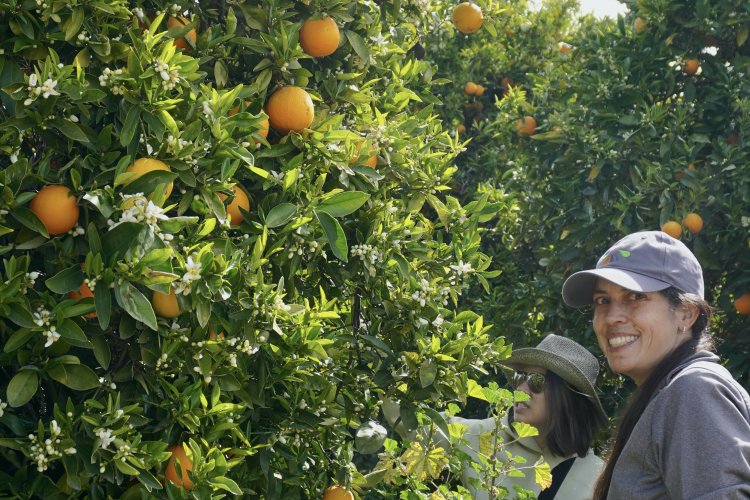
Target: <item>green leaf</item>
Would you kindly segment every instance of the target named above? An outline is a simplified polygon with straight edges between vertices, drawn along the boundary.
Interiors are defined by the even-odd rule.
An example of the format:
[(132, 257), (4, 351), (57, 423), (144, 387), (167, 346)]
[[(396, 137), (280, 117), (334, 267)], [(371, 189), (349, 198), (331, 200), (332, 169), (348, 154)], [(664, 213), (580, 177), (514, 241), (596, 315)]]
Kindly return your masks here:
[(369, 199), (370, 195), (366, 193), (357, 191), (346, 191), (332, 196), (318, 205), (317, 210), (325, 212), (334, 217), (342, 217), (352, 213), (358, 209)]
[(91, 348), (91, 344), (80, 327), (72, 320), (66, 319), (57, 323), (57, 331), (64, 340), (69, 344), (76, 347)]
[[(10, 336), (3, 346), (3, 352), (9, 353), (14, 351), (27, 344), (27, 343), (33, 336), (39, 333), (27, 328), (22, 328), (17, 330), (12, 334)], [(35, 327), (37, 325), (32, 325)]]
[(419, 371), (419, 375), (420, 383), (423, 388), (427, 387), (433, 383), (436, 377), (438, 369), (437, 364), (429, 360), (426, 360), (421, 363)]
[(9, 405), (13, 407), (18, 407), (24, 405), (33, 397), (37, 390), (39, 380), (37, 371), (32, 370), (21, 370), (12, 378), (7, 388), (7, 400)]
[(487, 402), (487, 398), (481, 386), (475, 381), (470, 379), (467, 385), (467, 395)]
[(364, 61), (369, 61), (370, 57), (370, 53), (367, 45), (360, 35), (353, 31), (348, 30), (345, 32), (348, 40), (352, 47), (360, 58)]
[(82, 6), (74, 8), (71, 16), (63, 23), (65, 28), (65, 41), (69, 41), (73, 39), (78, 33), (84, 21), (85, 17), (85, 10)]
[(325, 233), (332, 251), (335, 256), (344, 262), (348, 262), (348, 245), (342, 226), (330, 215), (323, 211), (319, 212), (315, 210), (315, 214), (324, 230)]
[(273, 228), (281, 226), (287, 223), (293, 218), (297, 211), (296, 205), (289, 203), (281, 203), (270, 210), (265, 220), (266, 226)]
[(141, 175), (137, 178), (122, 188), (122, 192), (125, 194), (143, 193), (148, 195), (154, 192), (159, 185), (167, 185), (175, 180), (179, 176), (175, 173), (162, 170), (155, 170)]
[(235, 495), (241, 495), (242, 491), (239, 487), (236, 482), (231, 479), (224, 476), (218, 476), (211, 479), (210, 483), (217, 488), (225, 490)]
[(736, 38), (736, 42), (738, 47), (742, 47), (747, 40), (750, 33), (750, 28), (745, 24), (737, 28)]
[(521, 422), (513, 422), (513, 427), (519, 437), (522, 438), (538, 436), (539, 434), (538, 430), (534, 426)]
[(124, 147), (131, 143), (135, 135), (137, 126), (140, 120), (141, 108), (132, 104), (129, 109), (124, 122), (123, 127), (120, 132), (120, 144)]
[(26, 207), (19, 206), (10, 210), (10, 215), (20, 223), (30, 229), (48, 238), (49, 234), (46, 228), (36, 214)]
[(124, 256), (127, 252), (139, 239), (140, 233), (145, 229), (143, 225), (133, 222), (124, 222), (106, 233), (102, 238), (102, 249), (105, 256), (105, 260), (109, 261), (114, 258)]
[(22, 306), (19, 307), (10, 307), (8, 311), (7, 316), (13, 323), (24, 328), (34, 328), (38, 326), (34, 322), (34, 318), (29, 310)]
[(52, 126), (58, 130), (64, 135), (70, 139), (80, 142), (89, 143), (89, 139), (81, 128), (75, 123), (69, 120), (61, 118), (52, 118), (49, 122)]
[(111, 295), (109, 287), (102, 283), (101, 286), (96, 287), (94, 293), (94, 301), (96, 309), (97, 318), (101, 329), (106, 330), (109, 324), (111, 316)]
[(48, 368), (47, 372), (50, 377), (64, 385), (74, 390), (82, 391), (96, 388), (100, 386), (99, 378), (93, 370), (84, 364), (67, 364), (59, 363)]
[(143, 323), (154, 331), (158, 331), (157, 321), (154, 311), (150, 302), (137, 288), (127, 281), (124, 281), (115, 287), (115, 297), (118, 304), (133, 318)]
[(108, 343), (104, 336), (100, 335), (92, 336), (91, 341), (95, 358), (102, 368), (106, 370), (109, 366), (111, 359), (111, 351)]
[(80, 265), (74, 265), (74, 266), (64, 269), (45, 281), (45, 285), (54, 293), (63, 294), (79, 289), (84, 279), (84, 274)]

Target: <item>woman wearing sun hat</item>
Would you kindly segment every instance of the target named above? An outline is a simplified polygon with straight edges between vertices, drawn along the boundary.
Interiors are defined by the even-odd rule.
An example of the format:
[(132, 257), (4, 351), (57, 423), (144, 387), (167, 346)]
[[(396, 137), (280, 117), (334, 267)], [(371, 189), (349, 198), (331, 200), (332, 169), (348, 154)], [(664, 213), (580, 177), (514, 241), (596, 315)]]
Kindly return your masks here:
[(719, 499), (750, 498), (750, 395), (719, 362), (719, 358), (711, 352), (711, 340), (706, 331), (711, 319), (711, 310), (705, 299), (701, 265), (683, 243), (660, 231), (645, 231), (628, 235), (608, 249), (593, 269), (575, 273), (565, 281), (562, 292), (564, 301), (574, 307), (593, 305), (593, 328), (611, 369), (634, 379), (637, 389), (620, 422), (605, 469), (597, 483), (595, 499), (639, 499), (686, 498)]
[[(597, 359), (581, 345), (566, 337), (550, 334), (543, 339), (537, 347), (516, 349), (505, 363), (506, 374), (514, 389), (525, 392), (530, 396), (527, 401), (517, 403), (503, 420), (498, 430), (496, 418), (479, 419), (449, 418), (449, 424), (461, 424), (467, 428), (462, 438), (467, 441), (457, 447), (477, 463), (482, 463), (480, 458), (481, 442), (496, 432), (504, 444), (496, 450), (495, 458), (506, 463), (509, 455), (524, 457), (526, 467), (531, 467), (542, 457), (552, 468), (553, 485), (541, 492), (535, 480), (533, 471), (527, 469), (524, 477), (500, 477), (493, 480), (481, 476), (470, 466), (465, 466), (462, 482), (471, 491), (473, 499), (482, 500), (490, 498), (489, 489), (505, 488), (512, 499), (516, 495), (515, 486), (530, 490), (541, 499), (585, 500), (591, 498), (595, 481), (603, 466), (603, 461), (590, 450), (594, 436), (607, 420), (594, 386), (600, 368)], [(539, 436), (519, 438), (508, 423), (513, 421), (526, 423), (538, 428)], [(432, 436), (444, 449), (450, 449), (450, 440), (437, 429), (433, 429)], [(398, 419), (398, 406), (393, 404), (383, 408), (387, 418), (393, 425)]]

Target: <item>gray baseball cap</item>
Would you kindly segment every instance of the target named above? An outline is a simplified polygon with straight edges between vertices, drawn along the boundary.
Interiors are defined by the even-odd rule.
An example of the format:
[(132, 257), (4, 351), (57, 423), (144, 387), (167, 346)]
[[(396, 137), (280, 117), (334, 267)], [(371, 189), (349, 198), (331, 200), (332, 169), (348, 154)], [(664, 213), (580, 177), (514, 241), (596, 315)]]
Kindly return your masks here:
[(572, 274), (564, 283), (562, 293), (565, 303), (570, 306), (579, 307), (591, 304), (596, 282), (599, 277), (630, 290), (645, 292), (659, 291), (672, 287), (682, 292), (704, 297), (704, 284), (701, 265), (691, 251), (680, 241), (661, 231), (644, 231), (630, 234), (612, 245), (598, 261), (595, 269), (582, 271)]

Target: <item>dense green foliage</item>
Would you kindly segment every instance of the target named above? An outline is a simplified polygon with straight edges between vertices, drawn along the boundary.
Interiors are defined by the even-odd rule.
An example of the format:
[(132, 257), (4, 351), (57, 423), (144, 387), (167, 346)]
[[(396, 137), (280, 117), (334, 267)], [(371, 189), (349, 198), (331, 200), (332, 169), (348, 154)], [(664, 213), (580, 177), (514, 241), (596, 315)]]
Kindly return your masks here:
[[(502, 339), (491, 338), (480, 316), (457, 308), (458, 299), (472, 280), (492, 278), (489, 258), (480, 251), (479, 225), (497, 211), (485, 198), (464, 205), (442, 196), (455, 172), (453, 161), (460, 148), (432, 112), (431, 67), (407, 54), (422, 23), (420, 5), (399, 6), (366, 2), (204, 2), (191, 4), (78, 1), (42, 2), (0, 1), (0, 151), (2, 284), (0, 288), (0, 445), (2, 494), (22, 498), (121, 497), (238, 494), (314, 498), (334, 481), (360, 489), (388, 488), (381, 475), (364, 477), (385, 437), (378, 424), (383, 397), (402, 400), (401, 422), (415, 428), (419, 405), (465, 400), (475, 378), (509, 353)], [(278, 86), (304, 86), (315, 101), (315, 122), (301, 133), (263, 135), (263, 103)], [(36, 191), (49, 184), (70, 186), (80, 208), (77, 226), (55, 236), (29, 207)], [(323, 11), (334, 18), (342, 31), (338, 51), (325, 58), (310, 58), (296, 40), (302, 21)], [(171, 445), (186, 443), (192, 457), (194, 490), (186, 491), (162, 480)], [(226, 212), (236, 184), (250, 195), (250, 207), (240, 225), (230, 225)], [(151, 172), (136, 179), (126, 168), (143, 157), (159, 158), (171, 169)], [(152, 305), (151, 293), (177, 291), (177, 316)], [(400, 488), (428, 489), (419, 471), (398, 470)], [(359, 148), (371, 148), (378, 156), (376, 168), (357, 159)], [(81, 300), (67, 295), (86, 284), (94, 298)], [(189, 24), (167, 28), (167, 17), (184, 16)]]

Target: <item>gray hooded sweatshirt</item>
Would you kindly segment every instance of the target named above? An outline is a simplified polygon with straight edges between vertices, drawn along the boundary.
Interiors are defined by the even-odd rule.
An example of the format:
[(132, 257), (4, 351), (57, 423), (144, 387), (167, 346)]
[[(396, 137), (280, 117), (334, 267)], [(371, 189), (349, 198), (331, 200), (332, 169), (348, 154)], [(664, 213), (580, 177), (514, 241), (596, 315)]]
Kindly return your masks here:
[(615, 466), (609, 492), (609, 499), (678, 499), (725, 500), (750, 498), (750, 395), (719, 362), (718, 356), (708, 352), (698, 352), (687, 359), (670, 373), (661, 389), (655, 394), (637, 423)]

